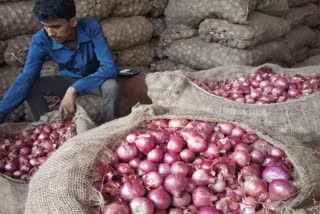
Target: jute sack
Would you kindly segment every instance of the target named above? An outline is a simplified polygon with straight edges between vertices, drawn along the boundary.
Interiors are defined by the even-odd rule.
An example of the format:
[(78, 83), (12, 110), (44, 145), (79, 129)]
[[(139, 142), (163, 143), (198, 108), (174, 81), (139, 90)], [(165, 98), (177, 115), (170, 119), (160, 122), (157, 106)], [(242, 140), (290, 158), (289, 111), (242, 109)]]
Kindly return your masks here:
[(77, 12), (77, 16), (82, 17), (84, 16), (89, 17), (96, 18), (94, 19), (100, 20), (109, 16), (112, 11), (113, 7), (114, 8), (116, 0), (75, 0), (76, 10)]
[(198, 36), (198, 30), (194, 28), (189, 27), (185, 25), (179, 24), (180, 25), (171, 26), (166, 29), (161, 33), (160, 38), (160, 47), (164, 48), (169, 46), (176, 40), (186, 39)]
[[(1, 190), (0, 201), (0, 214), (20, 214), (24, 213), (24, 210), (28, 192), (29, 184), (26, 182), (11, 178), (5, 175), (0, 174), (0, 186)], [(50, 112), (41, 117), (40, 121), (35, 123), (7, 123), (0, 126), (0, 133), (13, 134), (25, 130), (32, 129), (36, 125), (43, 123), (58, 121), (57, 112)], [(77, 134), (82, 133), (90, 129), (95, 127), (94, 123), (89, 119), (85, 112), (81, 107), (77, 107), (77, 111), (73, 119), (74, 123), (76, 124), (76, 128)]]
[(165, 18), (164, 17), (160, 17), (154, 18), (148, 17), (150, 18), (147, 18), (153, 26), (153, 35), (151, 36), (156, 37), (160, 37), (161, 34), (167, 27), (165, 20)]
[(189, 67), (182, 64), (178, 64), (168, 59), (164, 59), (155, 62), (150, 66), (152, 70), (153, 71), (157, 72), (170, 71), (178, 70), (191, 71), (197, 71)]
[(320, 96), (319, 92), (293, 100), (281, 103), (269, 104), (262, 105), (241, 103), (218, 96), (212, 94), (202, 89), (191, 81), (197, 79), (206, 83), (212, 81), (222, 82), (234, 79), (243, 76), (247, 76), (252, 73), (263, 67), (269, 67), (277, 73), (283, 73), (288, 75), (301, 74), (318, 74), (320, 77), (320, 67), (308, 67), (295, 69), (283, 68), (274, 64), (265, 64), (257, 67), (242, 66), (238, 65), (219, 67), (208, 70), (196, 72), (185, 72), (180, 70), (173, 72), (157, 73), (147, 74), (146, 81), (148, 88), (148, 95), (152, 100), (154, 104), (187, 108), (206, 111), (225, 119), (230, 120), (236, 120), (250, 124), (255, 127), (270, 133), (274, 136), (284, 136), (286, 135), (293, 136), (305, 143), (320, 142), (320, 122), (320, 107), (319, 102)]
[(141, 15), (141, 16), (145, 15), (151, 10), (151, 6), (152, 0), (116, 0), (115, 7), (114, 7), (111, 15), (114, 16), (126, 17), (131, 16), (137, 16)]
[(251, 48), (255, 46), (278, 38), (282, 36), (290, 31), (290, 27), (289, 23), (285, 19), (278, 17), (265, 14), (257, 12), (252, 12), (248, 18), (248, 23), (245, 25), (233, 24), (227, 21), (219, 19), (206, 19), (200, 24), (199, 29), (199, 37), (208, 42), (217, 42), (224, 45), (237, 48), (243, 49), (247, 48)]
[(0, 67), (0, 77), (1, 75), (0, 82), (0, 97), (2, 97), (9, 87), (13, 82), (19, 73), (20, 73), (21, 69), (22, 68), (8, 66), (4, 65)]
[[(25, 214), (56, 214), (60, 213), (77, 214), (83, 214), (88, 213), (89, 206), (97, 203), (100, 199), (99, 195), (92, 186), (92, 175), (96, 161), (102, 159), (106, 161), (112, 156), (112, 151), (116, 149), (131, 130), (140, 126), (143, 122), (160, 118), (175, 118), (175, 117), (216, 122), (221, 121), (221, 119), (213, 114), (203, 113), (183, 109), (171, 108), (166, 108), (158, 106), (139, 106), (133, 109), (130, 115), (102, 125), (83, 134), (77, 136), (70, 140), (47, 160), (31, 181), (30, 185)], [(319, 171), (320, 161), (310, 154), (310, 150), (302, 146), (296, 140), (292, 139), (285, 141), (279, 141), (265, 134), (258, 130), (253, 129), (258, 136), (274, 145), (283, 149), (292, 163), (295, 169), (295, 178), (302, 188), (297, 197), (284, 204), (287, 207), (293, 207), (297, 206), (305, 200), (312, 191), (318, 187), (317, 182), (319, 182)], [(235, 123), (244, 128), (249, 128), (247, 125)]]
[(16, 67), (23, 66), (25, 62), (29, 47), (29, 43), (31, 42), (32, 35), (21, 35), (10, 39), (6, 41), (8, 45), (6, 49), (5, 48), (4, 57), (5, 63), (12, 66), (18, 66)]
[(289, 7), (293, 7), (300, 6), (310, 3), (316, 3), (319, 1), (317, 0), (288, 0)]
[(241, 23), (243, 24), (247, 22), (247, 18), (250, 12), (255, 8), (256, 4), (256, 0), (198, 0), (169, 0), (168, 4), (165, 10), (166, 21), (168, 25), (184, 24), (193, 27), (197, 27), (202, 20), (207, 17), (211, 17), (216, 16), (218, 17), (234, 23)]
[(155, 51), (155, 59), (162, 59), (166, 58), (164, 49), (160, 47), (160, 43), (159, 39), (155, 38), (154, 38), (152, 39), (151, 39), (150, 43), (153, 48)]
[(167, 5), (168, 1), (169, 0), (152, 0), (151, 5), (151, 9), (148, 14), (151, 18), (152, 17), (156, 18), (162, 16), (164, 13), (164, 11)]
[(152, 36), (153, 31), (153, 27), (151, 23), (145, 17), (139, 16), (135, 16), (127, 18), (119, 17), (114, 17), (102, 20), (101, 24), (103, 32), (108, 41), (109, 45), (112, 50), (121, 50), (144, 43), (150, 40)]
[(0, 4), (0, 39), (8, 39), (15, 36), (25, 34), (30, 34), (36, 32), (41, 26), (37, 18), (33, 15), (32, 10), (34, 4), (34, 0), (26, 1), (7, 3)]
[(312, 56), (307, 59), (304, 61), (295, 65), (295, 66), (293, 67), (298, 68), (309, 66), (313, 66), (320, 65), (320, 55), (315, 55), (317, 56)]
[(1, 65), (4, 61), (4, 59), (3, 55), (5, 50), (7, 46), (7, 43), (4, 41), (0, 41), (0, 63)]
[(279, 15), (281, 16), (288, 11), (289, 7), (288, 4), (288, 0), (261, 0), (257, 1), (257, 10), (271, 15)]
[(229, 47), (215, 43), (208, 43), (203, 41), (197, 37), (189, 39), (175, 41), (166, 49), (165, 53), (169, 58), (169, 59), (178, 63), (183, 64), (196, 69), (207, 69), (219, 66), (228, 65), (257, 65), (268, 62), (272, 62), (280, 60), (283, 61), (290, 61), (291, 59), (290, 53), (305, 46), (311, 46), (315, 40), (316, 36), (307, 26), (301, 26), (290, 31), (283, 39), (269, 42), (257, 46), (251, 49), (238, 49)]
[(147, 43), (129, 48), (125, 50), (119, 51), (113, 51), (116, 63), (122, 66), (148, 66), (152, 63), (155, 56), (155, 50), (152, 45), (148, 42)]
[(312, 27), (314, 27), (320, 24), (320, 9), (317, 5), (313, 4), (307, 4), (307, 5), (299, 7), (290, 8), (287, 15), (284, 18), (289, 22), (290, 26), (301, 25), (306, 25)]

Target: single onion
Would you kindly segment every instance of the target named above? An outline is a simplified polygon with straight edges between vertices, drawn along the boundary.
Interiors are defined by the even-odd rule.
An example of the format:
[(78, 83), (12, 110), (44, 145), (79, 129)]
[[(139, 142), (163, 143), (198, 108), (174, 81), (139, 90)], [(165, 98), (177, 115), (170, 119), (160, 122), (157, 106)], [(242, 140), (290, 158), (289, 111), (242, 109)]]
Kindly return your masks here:
[(156, 189), (150, 190), (147, 195), (147, 196), (153, 203), (155, 207), (155, 208), (160, 209), (166, 209), (170, 206), (171, 202), (171, 198), (168, 192), (162, 186)]
[(215, 178), (211, 176), (207, 170), (203, 169), (199, 169), (195, 171), (194, 171), (192, 175), (192, 182), (199, 186), (205, 186), (211, 183), (213, 183), (215, 182)]
[(188, 175), (190, 170), (190, 166), (186, 163), (182, 161), (178, 161), (174, 163), (173, 163), (171, 167), (171, 173), (173, 174), (178, 173), (182, 174), (186, 176)]
[(176, 197), (180, 197), (181, 196), (188, 185), (188, 181), (187, 177), (183, 174), (177, 173), (173, 174), (171, 174), (165, 178), (164, 182), (164, 186), (167, 191)]
[(255, 198), (259, 201), (264, 200), (268, 197), (268, 193), (267, 184), (261, 179), (257, 177), (253, 176), (254, 177), (247, 177), (244, 184), (244, 188), (245, 194), (246, 194)]
[(189, 149), (194, 152), (202, 152), (206, 150), (207, 146), (207, 140), (197, 132), (193, 130), (189, 129), (182, 129), (180, 133), (184, 139), (187, 143)]
[(126, 181), (120, 188), (120, 197), (125, 200), (128, 201), (130, 201), (137, 197), (140, 197), (144, 195), (146, 190), (145, 189), (144, 185), (143, 185), (137, 181)]
[(233, 128), (234, 130), (235, 125), (229, 122), (221, 122), (223, 123), (219, 123), (218, 125), (220, 129), (221, 133), (225, 134), (226, 135), (231, 135)]
[(136, 157), (136, 156), (138, 152), (136, 145), (133, 143), (123, 143), (118, 147), (117, 152), (117, 154), (120, 159), (125, 160), (130, 160)]
[(168, 175), (171, 174), (171, 168), (170, 164), (166, 163), (160, 163), (158, 167), (158, 172), (161, 174), (159, 175), (166, 176)]
[(239, 167), (243, 167), (250, 164), (250, 154), (246, 151), (240, 150), (236, 150), (238, 151), (234, 151), (230, 156), (230, 159), (234, 161)]
[(185, 144), (186, 144), (184, 140), (180, 135), (176, 134), (171, 134), (170, 137), (168, 144), (167, 142), (167, 147), (168, 151), (176, 152), (177, 153), (181, 152), (183, 149)]
[(140, 151), (145, 154), (148, 154), (155, 146), (155, 141), (154, 137), (149, 134), (142, 134), (138, 136), (135, 141), (135, 144), (139, 151)]
[(130, 208), (131, 214), (153, 214), (154, 208), (153, 204), (151, 200), (145, 197), (136, 197), (138, 198), (134, 198), (130, 203)]
[(187, 119), (179, 118), (175, 118), (170, 120), (169, 121), (168, 126), (171, 128), (182, 128), (186, 126), (189, 122)]
[(147, 158), (153, 162), (157, 163), (161, 161), (162, 161), (164, 155), (162, 149), (158, 148), (154, 148), (156, 149), (152, 149), (147, 155)]
[(181, 160), (185, 161), (183, 162), (189, 162), (187, 163), (194, 161), (195, 157), (195, 153), (193, 152), (189, 149), (185, 149), (183, 150), (179, 153)]
[(282, 179), (286, 180), (290, 179), (290, 175), (288, 171), (283, 167), (278, 165), (267, 165), (262, 172), (262, 176), (263, 180), (264, 180), (269, 183), (273, 180), (276, 179)]
[(126, 203), (118, 201), (114, 202), (111, 202), (113, 203), (107, 205), (107, 206), (103, 208), (102, 213), (103, 214), (130, 214), (130, 211), (128, 205)]
[(269, 196), (272, 201), (279, 201), (286, 200), (292, 197), (296, 194), (297, 190), (293, 183), (287, 180), (279, 179), (275, 179), (271, 181), (269, 185)]
[(152, 189), (160, 187), (163, 183), (163, 177), (157, 172), (153, 172), (155, 171), (147, 173), (143, 177), (144, 183), (147, 188), (154, 188)]
[(181, 197), (178, 197), (172, 196), (172, 204), (174, 207), (181, 208), (187, 207), (191, 202), (192, 199), (190, 193), (186, 192), (185, 191)]
[(216, 201), (218, 199), (216, 195), (215, 195), (206, 187), (199, 187), (195, 189), (192, 194), (192, 201), (195, 206), (199, 208), (199, 207), (208, 206), (212, 205), (212, 202)]

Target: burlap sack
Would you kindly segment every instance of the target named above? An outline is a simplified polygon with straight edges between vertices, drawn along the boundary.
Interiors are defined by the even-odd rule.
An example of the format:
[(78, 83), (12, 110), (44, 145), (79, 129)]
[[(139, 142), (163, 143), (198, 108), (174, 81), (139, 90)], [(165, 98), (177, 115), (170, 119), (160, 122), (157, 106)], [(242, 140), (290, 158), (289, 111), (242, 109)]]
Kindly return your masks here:
[(4, 59), (3, 55), (5, 50), (7, 46), (7, 43), (4, 41), (0, 41), (0, 63), (1, 65), (4, 61)]
[(6, 41), (8, 45), (6, 49), (5, 48), (4, 57), (5, 63), (9, 65), (19, 67), (24, 65), (26, 57), (28, 52), (29, 46), (30, 40), (31, 42), (32, 35), (21, 35), (10, 39)]
[(313, 47), (320, 47), (320, 29), (314, 28), (312, 28), (313, 31), (316, 35), (316, 40), (312, 46)]
[(300, 6), (310, 3), (316, 3), (319, 1), (317, 0), (288, 0), (289, 7), (293, 7)]
[(6, 66), (1, 66), (0, 69), (0, 77), (1, 75), (0, 82), (0, 97), (2, 97), (9, 87), (13, 82), (19, 73), (20, 73), (21, 69), (22, 68)]
[(58, 74), (58, 64), (51, 60), (46, 60), (48, 61), (45, 61), (42, 67), (40, 75), (43, 76), (55, 75)]
[(160, 37), (161, 34), (167, 27), (165, 20), (165, 18), (164, 17), (152, 18), (148, 17), (150, 18), (147, 18), (153, 26), (153, 37)]
[(256, 0), (199, 0), (169, 0), (168, 4), (165, 11), (166, 20), (168, 25), (184, 24), (192, 27), (196, 27), (201, 21), (207, 17), (211, 17), (216, 16), (218, 17), (234, 23), (242, 23), (242, 24), (247, 22), (247, 18), (250, 12), (255, 8), (256, 4)]
[(151, 39), (150, 43), (153, 48), (155, 51), (155, 59), (161, 59), (159, 60), (166, 58), (165, 54), (164, 49), (163, 50), (160, 46), (160, 42), (159, 39), (155, 38)]
[(146, 43), (141, 45), (140, 45), (129, 48), (125, 50), (119, 51), (115, 51), (113, 52), (115, 60), (115, 61), (118, 65), (125, 66), (149, 66), (153, 61), (155, 55), (155, 51), (153, 47), (150, 43)]
[(152, 0), (116, 0), (116, 2), (115, 7), (114, 7), (112, 12), (112, 16), (118, 16), (123, 17), (145, 15), (151, 10), (151, 6)]
[(290, 8), (287, 15), (284, 18), (289, 22), (290, 26), (301, 25), (306, 25), (312, 27), (314, 27), (320, 24), (320, 9), (317, 5), (313, 4), (307, 4), (307, 5), (300, 7), (298, 7)]
[(194, 38), (183, 40), (178, 40), (172, 43), (172, 45), (167, 49), (165, 53), (171, 60), (188, 66), (197, 69), (207, 69), (219, 66), (228, 65), (258, 65), (267, 62), (271, 62), (280, 60), (283, 61), (291, 61), (290, 53), (305, 46), (310, 46), (315, 40), (315, 34), (307, 27), (303, 26), (292, 30), (288, 33), (284, 39), (274, 41), (259, 45), (251, 49), (246, 50), (226, 47), (226, 46), (214, 43), (207, 43), (196, 37)]
[[(100, 200), (99, 196), (92, 186), (92, 174), (96, 161), (102, 157), (107, 157), (106, 162), (111, 157), (111, 153), (120, 143), (124, 137), (131, 130), (139, 126), (142, 122), (158, 118), (170, 118), (179, 117), (216, 122), (220, 120), (215, 118), (215, 115), (205, 113), (193, 112), (183, 109), (170, 108), (165, 108), (157, 106), (140, 106), (135, 108), (129, 116), (107, 123), (86, 133), (77, 136), (72, 139), (51, 156), (49, 160), (45, 162), (43, 166), (34, 177), (31, 182), (29, 188), (30, 193), (28, 196), (25, 214), (56, 214), (60, 213), (77, 214), (84, 214), (88, 212), (89, 206)], [(311, 154), (309, 150), (302, 146), (293, 139), (286, 141), (278, 141), (255, 129), (258, 136), (283, 149), (295, 167), (295, 177), (303, 188), (296, 198), (285, 204), (288, 207), (294, 207), (299, 205), (308, 195), (313, 189), (317, 188), (317, 182), (319, 182), (319, 171), (313, 169), (320, 169), (319, 161)], [(241, 124), (236, 124), (246, 128), (249, 126)]]
[(189, 67), (182, 64), (178, 64), (168, 59), (163, 59), (165, 60), (160, 60), (155, 62), (150, 66), (152, 70), (152, 71), (156, 72), (171, 71), (177, 70), (192, 71), (197, 71)]
[(287, 12), (289, 8), (288, 4), (288, 0), (261, 0), (257, 1), (257, 10), (258, 10), (271, 15), (282, 15)]
[[(0, 201), (0, 214), (22, 214), (24, 211), (26, 201), (28, 192), (29, 184), (26, 182), (14, 179), (0, 173), (0, 186), (1, 190)], [(24, 130), (29, 129), (36, 125), (43, 123), (56, 121), (58, 119), (57, 112), (51, 112), (41, 117), (40, 121), (36, 123), (7, 123), (0, 126), (0, 133), (4, 133), (13, 134)], [(77, 107), (77, 111), (73, 119), (76, 125), (76, 130), (78, 134), (82, 133), (90, 129), (95, 127), (94, 123), (89, 119), (85, 111), (81, 107)]]
[(187, 27), (189, 26), (179, 24), (179, 25), (169, 27), (162, 32), (160, 36), (160, 47), (164, 48), (169, 46), (176, 40), (186, 39), (194, 37), (198, 35), (198, 30), (193, 28)]
[(148, 14), (151, 18), (152, 17), (156, 18), (162, 16), (164, 13), (164, 11), (167, 5), (168, 1), (169, 0), (152, 0), (151, 5), (151, 9)]
[(252, 125), (255, 127), (277, 136), (286, 135), (293, 136), (306, 143), (319, 142), (320, 138), (319, 127), (320, 129), (320, 107), (319, 102), (320, 96), (319, 92), (294, 100), (281, 103), (261, 105), (241, 103), (216, 96), (202, 89), (194, 84), (192, 80), (197, 79), (205, 82), (216, 81), (225, 81), (248, 75), (254, 72), (261, 67), (269, 67), (278, 73), (284, 73), (288, 75), (299, 74), (310, 74), (315, 73), (320, 75), (320, 71), (319, 67), (308, 67), (296, 69), (283, 68), (277, 65), (271, 64), (265, 64), (258, 67), (240, 66), (240, 65), (220, 67), (204, 71), (196, 72), (186, 72), (180, 71), (148, 74), (146, 78), (146, 82), (148, 86), (148, 95), (152, 100), (154, 104), (169, 106), (181, 107), (198, 110), (203, 110), (212, 113), (228, 120), (235, 119)]
[(152, 36), (153, 31), (153, 27), (151, 23), (144, 17), (140, 16), (136, 16), (128, 18), (113, 17), (109, 19), (106, 19), (101, 22), (102, 29), (104, 34), (108, 41), (109, 45), (112, 50), (121, 50), (144, 43), (150, 40)]
[(34, 4), (33, 0), (29, 1), (25, 1), (8, 3), (4, 3), (0, 5), (0, 39), (7, 39), (19, 35), (26, 34), (30, 34), (36, 32), (41, 26), (37, 18), (33, 15), (32, 10)]
[(307, 59), (304, 61), (293, 66), (296, 68), (299, 68), (309, 66), (313, 66), (320, 65), (320, 55), (315, 55), (317, 56), (312, 56)]
[(248, 23), (244, 25), (233, 24), (224, 20), (218, 19), (206, 19), (200, 24), (199, 29), (199, 37), (208, 42), (216, 42), (228, 46), (242, 49), (247, 48), (251, 48), (255, 46), (278, 38), (282, 36), (290, 31), (290, 26), (288, 22), (284, 19), (279, 17), (272, 16), (257, 12), (252, 12), (248, 18)]
[(94, 19), (100, 20), (109, 16), (112, 11), (113, 7), (114, 8), (116, 0), (75, 0), (76, 10), (77, 12), (77, 16), (82, 17), (84, 16), (89, 17), (96, 18)]

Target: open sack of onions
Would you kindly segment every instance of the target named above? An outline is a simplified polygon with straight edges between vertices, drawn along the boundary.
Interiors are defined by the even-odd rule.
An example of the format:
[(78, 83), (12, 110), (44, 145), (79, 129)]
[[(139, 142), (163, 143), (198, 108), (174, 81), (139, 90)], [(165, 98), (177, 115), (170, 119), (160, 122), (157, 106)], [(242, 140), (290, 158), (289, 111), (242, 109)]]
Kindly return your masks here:
[(32, 179), (30, 185), (30, 191), (36, 194), (29, 194), (25, 213), (66, 213), (70, 214), (89, 213), (130, 213), (134, 214), (167, 213), (193, 213), (229, 213), (235, 210), (239, 213), (246, 213), (250, 211), (263, 212), (263, 209), (277, 210), (294, 208), (305, 202), (319, 186), (319, 176), (320, 162), (310, 149), (306, 148), (295, 139), (289, 138), (285, 141), (278, 141), (259, 131), (244, 125), (216, 119), (212, 114), (176, 108), (166, 108), (158, 106), (137, 106), (129, 116), (112, 121), (73, 138), (49, 159)]
[(23, 213), (28, 192), (28, 183), (35, 173), (48, 158), (61, 146), (69, 139), (76, 135), (94, 127), (94, 123), (90, 119), (81, 107), (77, 107), (77, 111), (74, 117), (63, 121), (59, 119), (57, 111), (48, 113), (41, 117), (40, 122), (30, 123), (6, 123), (0, 126), (0, 187), (2, 193), (0, 199), (0, 213), (11, 214), (19, 214)]
[(265, 64), (258, 67), (240, 66), (231, 66), (219, 67), (208, 70), (196, 72), (187, 72), (179, 70), (171, 72), (156, 73), (148, 74), (146, 78), (148, 89), (148, 95), (152, 100), (154, 104), (207, 111), (227, 120), (236, 120), (244, 122), (278, 137), (290, 135), (306, 143), (312, 143), (320, 140), (320, 107), (319, 103), (320, 97), (320, 83), (319, 79), (320, 75), (320, 66), (307, 67), (292, 69), (285, 68), (272, 64)]

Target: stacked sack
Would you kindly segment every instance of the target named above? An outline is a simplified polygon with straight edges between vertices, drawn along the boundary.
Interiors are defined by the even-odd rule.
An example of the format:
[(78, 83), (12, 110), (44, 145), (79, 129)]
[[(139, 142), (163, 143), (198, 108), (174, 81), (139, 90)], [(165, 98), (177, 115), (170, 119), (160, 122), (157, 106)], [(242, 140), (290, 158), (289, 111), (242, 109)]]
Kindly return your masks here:
[[(1, 79), (0, 98), (3, 97), (5, 92), (15, 79), (22, 69), (28, 49), (28, 45), (31, 39), (31, 35), (41, 28), (40, 24), (32, 13), (32, 8), (35, 1), (6, 1), (2, 0), (0, 4), (0, 69)], [(8, 121), (17, 121), (23, 119), (25, 112), (25, 108), (23, 104), (8, 116)], [(49, 61), (43, 65), (42, 74), (45, 75), (53, 73), (57, 70), (55, 64)]]
[(319, 8), (315, 0), (296, 1), (284, 0), (259, 1), (253, 0), (242, 1), (242, 0), (230, 1), (186, 0), (169, 0), (165, 13), (166, 21), (169, 28), (162, 33), (160, 40), (161, 45), (165, 51), (165, 55), (171, 60), (177, 63), (180, 63), (195, 69), (206, 69), (214, 67), (233, 64), (248, 65), (258, 65), (267, 62), (275, 62), (284, 65), (291, 65), (302, 60), (308, 56), (308, 50), (312, 46), (316, 39), (316, 35), (310, 28), (318, 25), (320, 21), (319, 16)]

